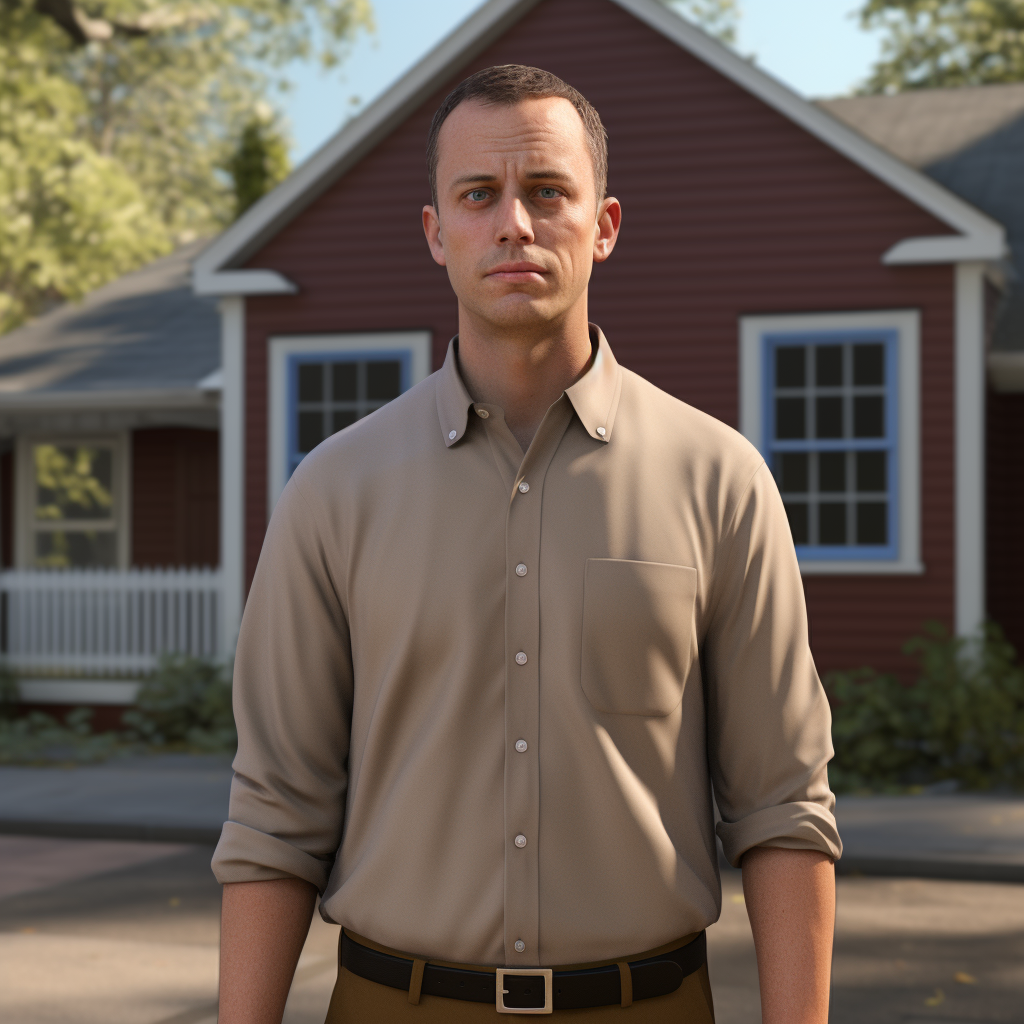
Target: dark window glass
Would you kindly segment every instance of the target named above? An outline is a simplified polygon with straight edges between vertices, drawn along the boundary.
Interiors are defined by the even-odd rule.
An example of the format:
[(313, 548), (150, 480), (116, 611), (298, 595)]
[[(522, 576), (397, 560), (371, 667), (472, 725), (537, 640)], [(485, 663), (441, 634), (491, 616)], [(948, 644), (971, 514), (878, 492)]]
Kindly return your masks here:
[(298, 450), (302, 453), (308, 453), (324, 439), (323, 426), (323, 414), (319, 411), (300, 411), (298, 415)]
[(388, 401), (398, 396), (401, 392), (401, 365), (399, 361), (377, 361), (367, 363), (367, 397), (371, 400), (381, 400)]
[(332, 365), (332, 399), (336, 402), (357, 400), (357, 380), (358, 364), (354, 362), (337, 362)]
[(869, 451), (856, 453), (856, 468), (857, 490), (861, 492), (883, 492), (887, 490), (887, 476), (886, 469), (887, 453), (883, 451)]
[(298, 368), (298, 394), (300, 402), (319, 402), (323, 400), (323, 366), (319, 364), (300, 364)]
[(819, 543), (823, 545), (842, 545), (846, 543), (846, 503), (833, 503), (821, 503), (819, 507)]
[(804, 387), (806, 382), (805, 367), (805, 347), (781, 347), (776, 350), (776, 387)]
[(112, 568), (116, 566), (117, 556), (116, 532), (111, 531), (41, 531), (36, 533), (35, 561), (37, 566), (47, 568)]
[(853, 345), (853, 358), (854, 386), (871, 386), (884, 384), (884, 346), (880, 344)]
[(854, 401), (853, 415), (854, 423), (854, 436), (860, 438), (884, 437), (884, 396), (855, 396)]
[(334, 411), (332, 415), (332, 428), (333, 432), (339, 431), (350, 425), (356, 421), (357, 417), (356, 412), (346, 410), (344, 411)]
[(856, 513), (856, 524), (857, 544), (866, 545), (885, 545), (887, 541), (887, 505), (883, 502), (858, 502)]
[(843, 399), (838, 396), (833, 397), (817, 397), (816, 402), (816, 438), (841, 438), (843, 434)]
[(777, 457), (777, 462), (780, 490), (785, 493), (806, 493), (808, 489), (808, 466), (809, 456), (805, 453), (783, 453)]
[(841, 386), (843, 382), (843, 351), (841, 346), (817, 346), (815, 350), (816, 382), (817, 386)]
[(805, 398), (777, 398), (776, 403), (776, 436), (780, 439), (801, 439), (806, 436), (805, 417)]
[(791, 529), (794, 544), (807, 544), (809, 539), (808, 532), (808, 505), (804, 503), (785, 503), (785, 508)]
[(818, 454), (819, 490), (825, 492), (844, 492), (846, 488), (846, 452), (827, 452)]

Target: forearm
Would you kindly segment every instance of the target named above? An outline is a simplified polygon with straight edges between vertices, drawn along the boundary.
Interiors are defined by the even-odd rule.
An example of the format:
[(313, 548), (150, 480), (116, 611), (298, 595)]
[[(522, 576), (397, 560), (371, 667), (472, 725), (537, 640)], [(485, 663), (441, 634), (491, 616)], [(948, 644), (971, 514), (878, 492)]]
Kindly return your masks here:
[(744, 854), (742, 865), (744, 896), (753, 934), (758, 966), (763, 1024), (827, 1024), (830, 975), (835, 911), (835, 885), (833, 861), (824, 854), (812, 851), (757, 847)]
[(295, 968), (308, 932), (316, 896), (316, 887), (300, 879), (290, 878), (266, 881), (229, 883), (223, 886), (221, 929), (219, 1024), (280, 1024)]

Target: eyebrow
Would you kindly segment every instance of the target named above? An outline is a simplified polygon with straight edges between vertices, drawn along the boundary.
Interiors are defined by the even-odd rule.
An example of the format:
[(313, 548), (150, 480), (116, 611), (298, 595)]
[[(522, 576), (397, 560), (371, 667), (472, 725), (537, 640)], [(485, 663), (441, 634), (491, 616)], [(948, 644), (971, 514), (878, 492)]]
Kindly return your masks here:
[[(563, 171), (552, 169), (544, 169), (528, 173), (525, 177), (529, 180), (548, 180), (571, 181), (571, 175)], [(496, 175), (480, 172), (460, 176), (452, 182), (452, 187), (468, 184), (478, 184), (496, 181)]]

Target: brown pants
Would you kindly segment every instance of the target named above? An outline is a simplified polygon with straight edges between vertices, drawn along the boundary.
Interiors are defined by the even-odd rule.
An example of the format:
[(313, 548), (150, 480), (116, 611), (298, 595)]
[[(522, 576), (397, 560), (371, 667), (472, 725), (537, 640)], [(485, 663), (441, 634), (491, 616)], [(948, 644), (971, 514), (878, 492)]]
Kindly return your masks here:
[[(325, 1024), (464, 1024), (499, 1024), (506, 1015), (498, 1014), (494, 1005), (427, 995), (423, 995), (417, 1005), (410, 1003), (407, 992), (364, 979), (342, 968), (339, 972)], [(536, 1018), (610, 1022), (618, 1021), (622, 1024), (714, 1024), (713, 1004), (706, 963), (696, 972), (685, 978), (679, 989), (669, 995), (636, 1001), (628, 1009), (617, 1005), (556, 1011), (549, 1015), (529, 1015)], [(525, 1024), (527, 1015), (514, 1015)]]

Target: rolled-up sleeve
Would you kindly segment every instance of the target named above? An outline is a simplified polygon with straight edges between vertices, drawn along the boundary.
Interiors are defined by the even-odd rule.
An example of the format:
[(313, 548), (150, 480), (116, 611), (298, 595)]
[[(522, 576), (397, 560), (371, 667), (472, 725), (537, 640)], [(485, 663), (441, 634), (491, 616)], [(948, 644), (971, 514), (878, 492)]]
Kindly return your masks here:
[(352, 698), (352, 667), (348, 624), (338, 588), (327, 563), (316, 508), (305, 499), (298, 480), (293, 478), (283, 493), (271, 519), (241, 625), (234, 666), (233, 705), (239, 737), (228, 814), (213, 860), (214, 874), (221, 883), (296, 877), (312, 882), (322, 893), (332, 869), (343, 829)]
[(756, 846), (817, 850), (838, 859), (842, 847), (833, 812), (836, 801), (828, 786), (826, 766), (832, 755), (830, 710), (810, 653), (803, 586), (784, 507), (768, 468), (762, 463), (737, 503), (719, 547), (714, 573), (704, 651), (708, 698), (709, 761), (716, 798), (722, 818), (717, 827), (728, 861), (736, 867), (747, 850)]

